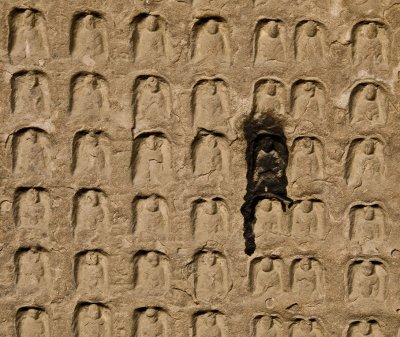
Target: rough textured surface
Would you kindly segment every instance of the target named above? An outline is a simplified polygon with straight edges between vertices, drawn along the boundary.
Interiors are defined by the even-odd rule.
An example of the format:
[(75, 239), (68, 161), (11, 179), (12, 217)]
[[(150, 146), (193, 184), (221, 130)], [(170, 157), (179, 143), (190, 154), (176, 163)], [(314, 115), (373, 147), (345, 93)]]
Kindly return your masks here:
[(37, 337), (207, 337), (396, 336), (399, 327), (400, 289), (399, 168), (399, 107), (400, 5), (388, 0), (196, 0), (192, 3), (172, 0), (4, 1), (0, 5), (0, 180), (0, 336)]

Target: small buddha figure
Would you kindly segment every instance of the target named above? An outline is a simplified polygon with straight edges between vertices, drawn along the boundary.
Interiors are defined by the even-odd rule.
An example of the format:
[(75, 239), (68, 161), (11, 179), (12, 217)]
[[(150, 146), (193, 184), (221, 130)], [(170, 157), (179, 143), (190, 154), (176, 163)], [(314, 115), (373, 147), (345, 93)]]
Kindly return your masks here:
[(102, 263), (100, 260), (100, 255), (95, 251), (89, 251), (81, 258), (81, 262), (78, 277), (78, 289), (81, 290), (92, 292), (104, 291), (106, 284), (106, 272)]
[(18, 323), (18, 337), (48, 337), (48, 330), (45, 322), (43, 318), (45, 313), (41, 310), (36, 308), (29, 308), (23, 314)]
[(43, 289), (46, 287), (45, 271), (46, 273), (44, 261), (41, 253), (35, 246), (29, 250), (21, 254), (19, 259), (17, 281), (18, 286), (21, 290), (26, 291), (33, 293)]
[(166, 277), (165, 270), (160, 260), (159, 254), (153, 251), (149, 251), (144, 257), (140, 258), (139, 265), (137, 269), (137, 278), (136, 287), (140, 289), (149, 293), (158, 294), (164, 292), (166, 289)]
[(254, 294), (256, 295), (277, 296), (282, 289), (281, 276), (276, 263), (269, 257), (265, 257), (260, 261), (259, 267), (254, 283)]
[(138, 328), (136, 337), (165, 337), (165, 330), (164, 325), (159, 314), (159, 311), (153, 308), (147, 308), (141, 316), (140, 316)]
[(294, 266), (293, 276), (292, 287), (293, 292), (306, 299), (317, 299), (322, 296), (321, 290), (321, 286), (322, 271), (317, 267), (318, 265), (316, 261), (313, 262), (310, 258), (302, 258), (298, 264)]
[(282, 36), (280, 24), (278, 21), (271, 20), (261, 26), (259, 30), (258, 35), (256, 42), (255, 65), (263, 65), (270, 61), (284, 62), (286, 58), (285, 53), (284, 43), (284, 39)]
[(102, 308), (98, 305), (92, 303), (87, 306), (85, 311), (81, 313), (81, 317), (79, 326), (78, 337), (110, 337), (110, 330), (104, 317)]
[(137, 128), (145, 129), (146, 128), (155, 128), (161, 124), (166, 123), (170, 120), (170, 106), (169, 97), (167, 97), (161, 87), (162, 84), (159, 78), (151, 76), (140, 82), (142, 82), (138, 89), (139, 91), (135, 100), (135, 124)]
[(318, 330), (314, 325), (312, 321), (303, 319), (299, 321), (299, 322), (295, 324), (293, 329), (292, 330), (292, 336), (295, 337), (320, 337), (320, 334)]
[(361, 244), (365, 243), (369, 241), (382, 241), (385, 235), (385, 219), (382, 210), (378, 207), (366, 206), (353, 212), (353, 217), (351, 225), (351, 239), (356, 241)]
[(201, 138), (200, 142), (196, 145), (195, 153), (194, 174), (199, 177), (204, 176), (219, 175), (221, 172), (223, 163), (222, 160), (222, 152), (219, 146), (218, 138), (210, 134), (207, 134)]
[(34, 129), (27, 129), (25, 132), (18, 136), (18, 145), (14, 154), (14, 169), (17, 174), (32, 175), (41, 175), (48, 172), (48, 167), (49, 151), (45, 137), (42, 133)]
[(311, 121), (321, 122), (324, 117), (324, 110), (325, 104), (323, 91), (319, 88), (315, 82), (311, 81), (306, 81), (306, 82), (299, 84), (296, 88), (294, 96), (293, 110), (293, 114), (295, 118), (304, 118)]
[(351, 267), (351, 273), (352, 277), (350, 291), (349, 296), (350, 300), (365, 299), (378, 300), (382, 300), (383, 295), (385, 290), (385, 279), (384, 279), (381, 265), (376, 265), (372, 262), (368, 260), (363, 260), (360, 264)]
[(271, 316), (265, 315), (260, 318), (257, 323), (254, 337), (283, 337), (282, 331), (282, 327), (279, 321), (275, 318)]
[(317, 238), (321, 236), (322, 227), (316, 208), (313, 201), (309, 200), (304, 200), (296, 207), (293, 213), (292, 229), (291, 231), (293, 235), (297, 237), (306, 239), (311, 238)]
[(72, 54), (74, 58), (84, 61), (88, 59), (95, 61), (95, 62), (106, 61), (108, 57), (108, 49), (107, 38), (105, 29), (101, 28), (98, 26), (102, 19), (92, 14), (88, 14), (79, 20), (79, 21), (74, 38), (74, 46)]
[(219, 203), (215, 200), (209, 200), (204, 202), (196, 207), (195, 224), (194, 223), (195, 231), (195, 237), (206, 240), (209, 239), (216, 239), (218, 235), (222, 234), (225, 230), (226, 225), (224, 216), (223, 212), (220, 208)]
[(378, 323), (373, 321), (361, 320), (363, 321), (358, 322), (352, 326), (351, 331), (350, 337), (363, 337), (367, 336), (372, 337), (382, 337), (384, 336)]
[(226, 271), (223, 270), (222, 265), (219, 260), (216, 254), (212, 252), (207, 252), (202, 254), (198, 262), (196, 279), (195, 284), (196, 289), (195, 289), (197, 297), (206, 300), (224, 295), (226, 291)]
[(10, 58), (13, 63), (18, 63), (27, 60), (36, 61), (46, 59), (49, 57), (49, 48), (47, 38), (47, 34), (42, 15), (37, 11), (30, 9), (25, 9), (24, 11), (15, 17), (13, 24), (14, 28), (11, 35), (12, 37), (12, 42), (10, 52)]
[(166, 207), (163, 200), (155, 195), (148, 196), (149, 197), (138, 202), (136, 206), (136, 230), (137, 235), (141, 238), (151, 238), (156, 239), (164, 236), (167, 226), (167, 212)]
[(268, 199), (263, 199), (258, 202), (256, 207), (255, 214), (254, 233), (257, 239), (267, 233), (278, 234), (282, 233), (283, 217), (283, 213), (281, 205), (279, 201)]
[(153, 15), (148, 15), (143, 21), (142, 27), (138, 28), (137, 35), (137, 40), (135, 43), (134, 48), (135, 60), (139, 62), (163, 62), (166, 58), (166, 38), (164, 29), (160, 26), (160, 20), (157, 16)]
[(352, 148), (348, 156), (348, 168), (346, 174), (346, 179), (348, 186), (354, 189), (374, 181), (374, 182), (381, 181), (385, 171), (383, 154), (382, 151), (382, 146), (380, 142), (371, 138), (367, 138)]
[(195, 44), (193, 52), (193, 62), (200, 62), (210, 64), (218, 64), (225, 63), (229, 62), (229, 49), (227, 37), (225, 31), (221, 31), (221, 23), (214, 19), (210, 19), (200, 26), (196, 36)]
[(207, 312), (199, 317), (197, 321), (196, 333), (196, 337), (221, 337), (222, 335), (221, 329), (217, 321), (217, 314), (214, 312)]
[(378, 25), (374, 22), (368, 22), (358, 26), (355, 30), (356, 31), (354, 39), (353, 55), (354, 61), (356, 66), (371, 67), (376, 67), (381, 65), (387, 63), (387, 52), (382, 43), (380, 33), (380, 29)]
[(253, 118), (256, 120), (262, 120), (267, 117), (280, 115), (284, 114), (284, 107), (283, 100), (279, 91), (281, 85), (277, 82), (272, 80), (268, 80), (265, 84), (260, 87), (256, 92), (255, 105), (254, 110), (254, 114)]
[(86, 232), (89, 236), (94, 237), (98, 235), (103, 232), (105, 228), (106, 218), (102, 203), (100, 200), (99, 193), (93, 190), (90, 190), (83, 194), (79, 200), (76, 221), (75, 235), (79, 236)]
[(311, 64), (314, 62), (318, 63), (324, 59), (324, 55), (323, 38), (320, 26), (317, 22), (311, 20), (304, 23), (299, 29), (296, 44), (296, 58), (300, 61), (307, 62)]
[(41, 199), (41, 192), (35, 188), (31, 188), (22, 195), (24, 197), (20, 200), (19, 213), (19, 225), (23, 228), (27, 228), (36, 229), (40, 228), (45, 229), (46, 225), (45, 220), (45, 215), (46, 211), (44, 203)]
[(386, 114), (384, 102), (384, 98), (377, 97), (381, 94), (380, 92), (380, 88), (372, 83), (369, 83), (363, 86), (361, 90), (351, 97), (351, 104), (350, 108), (351, 120), (352, 123), (364, 123), (365, 125), (372, 126), (379, 125), (384, 123), (386, 119)]

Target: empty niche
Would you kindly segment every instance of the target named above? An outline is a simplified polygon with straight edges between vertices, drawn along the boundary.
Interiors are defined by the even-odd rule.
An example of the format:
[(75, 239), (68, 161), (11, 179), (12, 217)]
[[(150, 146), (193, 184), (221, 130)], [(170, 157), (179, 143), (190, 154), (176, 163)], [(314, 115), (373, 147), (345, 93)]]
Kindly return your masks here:
[(159, 307), (143, 307), (135, 310), (133, 317), (133, 337), (169, 337), (168, 324), (169, 316), (167, 312), (163, 309)]
[(84, 241), (88, 239), (98, 238), (105, 234), (110, 224), (110, 217), (106, 194), (100, 190), (94, 189), (82, 189), (75, 194), (73, 201), (73, 205), (72, 220), (75, 238)]
[(227, 179), (229, 174), (229, 164), (230, 158), (228, 142), (224, 136), (220, 134), (207, 133), (201, 131), (196, 137), (192, 145), (193, 173), (199, 179), (205, 180), (206, 182), (219, 181)]
[(323, 163), (324, 153), (323, 146), (321, 142), (318, 138), (305, 136), (303, 137), (299, 137), (294, 140), (291, 151), (292, 153), (289, 162), (289, 179), (292, 184), (296, 183), (298, 184), (315, 182), (316, 181), (321, 181), (324, 177), (324, 161)]
[(51, 209), (50, 202), (50, 197), (48, 191), (42, 188), (35, 188), (20, 188), (16, 190), (14, 197), (13, 213), (16, 226), (20, 229), (25, 230), (32, 231), (39, 234), (44, 235), (48, 233)]
[(225, 201), (217, 196), (213, 198), (200, 198), (193, 203), (192, 213), (193, 229), (195, 239), (201, 241), (218, 240), (226, 237), (228, 230), (228, 224), (229, 216), (227, 207)]
[(229, 31), (225, 20), (219, 17), (206, 17), (200, 19), (194, 24), (191, 39), (192, 43), (191, 50), (191, 57), (193, 62), (202, 64), (218, 66), (224, 64), (229, 64), (231, 59), (231, 51), (229, 37)]
[(170, 285), (170, 265), (169, 258), (164, 254), (158, 251), (139, 251), (133, 258), (134, 277), (133, 284), (134, 288), (141, 294), (144, 294), (156, 296), (166, 293), (169, 289)]
[(196, 130), (204, 130), (218, 132), (225, 134), (230, 134), (232, 129), (229, 102), (229, 94), (227, 84), (221, 79), (204, 79), (197, 82), (193, 89), (192, 103), (193, 119), (193, 125)]
[(111, 169), (111, 156), (110, 141), (109, 137), (105, 132), (97, 130), (88, 130), (76, 132), (73, 142), (73, 152), (72, 171), (74, 175), (81, 176), (93, 176), (97, 178), (105, 178), (109, 176)]
[(48, 39), (44, 16), (40, 11), (30, 8), (16, 8), (9, 14), (9, 25), (10, 29), (9, 36), (9, 44), (8, 46), (10, 59), (12, 63), (19, 63), (25, 60), (37, 61), (49, 58), (49, 48)]
[(78, 116), (81, 118), (86, 118), (90, 117), (100, 119), (105, 116), (109, 109), (109, 90), (107, 80), (102, 76), (95, 73), (80, 73), (73, 77), (71, 81), (70, 104), (70, 110), (72, 115)]
[(31, 247), (29, 248), (22, 248), (18, 250), (15, 256), (15, 267), (17, 288), (21, 293), (29, 295), (43, 292), (48, 292), (51, 285), (48, 253), (43, 247)]
[(387, 31), (386, 26), (382, 23), (374, 21), (364, 21), (358, 23), (353, 27), (351, 36), (353, 45), (352, 50), (353, 62), (355, 66), (362, 66), (368, 69), (388, 64), (389, 53), (389, 39), (387, 35)]
[(104, 62), (108, 60), (108, 54), (109, 54), (107, 33), (105, 21), (102, 14), (95, 12), (89, 12), (91, 11), (75, 14), (72, 21), (71, 30), (70, 50), (73, 57), (74, 58), (83, 62), (84, 63), (93, 63)]
[(287, 52), (286, 47), (287, 43), (286, 38), (286, 28), (281, 20), (263, 19), (257, 23), (254, 36), (254, 64), (257, 66), (265, 65), (271, 62), (277, 62), (282, 63), (286, 61), (287, 57)]
[(145, 133), (140, 135), (133, 141), (132, 160), (132, 177), (134, 185), (162, 185), (169, 182), (172, 178), (171, 157), (171, 149), (170, 142), (163, 133)]
[(11, 80), (11, 99), (10, 99), (12, 111), (14, 114), (18, 115), (34, 117), (48, 117), (50, 113), (50, 97), (48, 79), (44, 73), (39, 71), (24, 71), (14, 74)]
[(264, 296), (268, 298), (278, 297), (283, 291), (283, 270), (284, 266), (283, 262), (281, 258), (277, 256), (261, 256), (256, 258), (255, 258), (250, 262), (249, 279), (249, 283), (250, 291), (256, 296)]
[(352, 261), (348, 267), (348, 271), (346, 275), (346, 284), (348, 299), (351, 302), (363, 300), (371, 301), (373, 303), (377, 301), (384, 301), (387, 297), (388, 274), (386, 264), (378, 259), (368, 259), (360, 258)]
[(300, 299), (308, 302), (322, 299), (324, 295), (324, 273), (323, 268), (320, 262), (316, 259), (312, 257), (303, 257), (294, 259), (291, 265), (290, 270), (290, 281), (291, 287), (293, 294), (299, 297)]
[(110, 309), (105, 305), (101, 303), (93, 303), (86, 302), (78, 304), (75, 310), (73, 320), (73, 327), (74, 337), (86, 337), (90, 336), (97, 337), (112, 337), (112, 318)]
[(281, 116), (285, 115), (285, 104), (286, 106), (285, 97), (286, 93), (284, 84), (278, 80), (272, 79), (262, 79), (257, 81), (254, 87), (253, 100), (252, 118), (262, 121), (266, 118), (273, 116)]
[(16, 322), (17, 337), (50, 337), (49, 322), (48, 316), (44, 308), (33, 306), (19, 308), (16, 315)]
[(227, 337), (227, 328), (225, 322), (225, 317), (222, 313), (217, 310), (212, 310), (210, 311), (201, 311), (194, 314), (192, 323), (193, 335), (195, 337), (207, 337), (211, 336), (220, 337)]
[(170, 61), (173, 57), (173, 50), (167, 28), (166, 20), (158, 15), (148, 14), (141, 14), (134, 18), (131, 25), (133, 31), (131, 40), (131, 44), (133, 53), (133, 58), (135, 62), (150, 64), (155, 64)]
[(144, 75), (137, 78), (134, 84), (133, 93), (133, 104), (134, 124), (136, 130), (147, 130), (156, 128), (166, 126), (171, 124), (172, 106), (172, 100), (170, 87), (166, 80), (158, 76)]
[(386, 90), (381, 85), (371, 82), (363, 82), (354, 87), (350, 96), (349, 109), (350, 121), (352, 123), (367, 127), (376, 126), (381, 126), (386, 123), (388, 106), (387, 95)]
[(13, 162), (13, 170), (15, 174), (20, 175), (34, 176), (39, 175), (50, 175), (51, 153), (51, 144), (49, 136), (44, 130), (37, 128), (24, 128), (16, 132), (13, 136), (12, 140)]
[(251, 337), (283, 337), (283, 321), (278, 315), (272, 314), (270, 315), (258, 315), (252, 320), (251, 325)]
[(85, 294), (101, 295), (108, 290), (109, 281), (108, 276), (108, 269), (107, 256), (104, 252), (97, 250), (92, 250), (79, 253), (75, 256), (75, 264), (74, 273), (77, 290)]
[(372, 337), (374, 336), (379, 337), (383, 337), (384, 335), (382, 331), (380, 323), (376, 320), (372, 318), (368, 319), (365, 319), (351, 322), (347, 328), (346, 330), (345, 337), (349, 337), (368, 336)]
[(308, 318), (298, 317), (290, 324), (289, 329), (289, 336), (292, 337), (296, 337), (311, 336), (320, 337), (324, 336), (322, 327), (318, 319), (314, 318)]
[(349, 212), (349, 218), (348, 237), (353, 241), (362, 244), (369, 242), (382, 243), (386, 238), (387, 233), (386, 212), (377, 202), (372, 204), (360, 204), (352, 206)]
[(385, 173), (384, 144), (382, 140), (372, 137), (362, 138), (353, 140), (350, 145), (347, 152), (345, 166), (345, 177), (347, 185), (351, 188), (354, 189), (361, 187), (379, 184), (382, 180)]
[(166, 201), (163, 197), (154, 194), (147, 196), (140, 196), (134, 199), (132, 206), (133, 208), (133, 234), (140, 240), (162, 240), (166, 238), (169, 226), (169, 216), (168, 205)]
[(254, 214), (253, 231), (255, 236), (256, 242), (260, 243), (270, 236), (282, 234), (286, 233), (286, 220), (283, 208), (281, 202), (276, 199), (263, 198), (259, 199), (255, 199), (253, 207), (254, 207)]
[(198, 299), (206, 301), (210, 301), (224, 297), (227, 294), (231, 287), (231, 281), (226, 258), (220, 252), (207, 250), (208, 251), (201, 251), (196, 254), (194, 258), (195, 265), (194, 284), (195, 294)]
[(295, 53), (297, 61), (305, 62), (309, 64), (314, 66), (321, 63), (327, 55), (326, 36), (326, 30), (324, 26), (320, 23), (316, 21), (310, 20), (302, 21), (296, 26), (295, 35)]
[(319, 82), (315, 80), (298, 80), (293, 84), (291, 92), (291, 98), (292, 114), (294, 118), (301, 119), (305, 119), (314, 122), (322, 122), (326, 118), (325, 113), (326, 97), (324, 85)]
[(296, 203), (293, 209), (291, 217), (291, 226), (290, 230), (292, 235), (297, 238), (307, 240), (314, 240), (323, 239), (326, 231), (326, 211), (324, 203), (322, 201), (315, 199), (306, 199), (300, 201)]

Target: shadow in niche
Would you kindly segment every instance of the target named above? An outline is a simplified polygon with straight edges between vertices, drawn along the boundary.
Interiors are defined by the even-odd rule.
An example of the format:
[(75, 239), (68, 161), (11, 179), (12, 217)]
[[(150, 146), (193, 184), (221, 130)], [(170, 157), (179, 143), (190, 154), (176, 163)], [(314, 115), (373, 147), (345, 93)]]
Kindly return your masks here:
[(255, 209), (258, 201), (265, 198), (273, 198), (279, 200), (284, 207), (285, 212), (292, 202), (287, 196), (287, 180), (286, 171), (289, 156), (282, 124), (280, 120), (272, 116), (266, 116), (260, 119), (256, 119), (251, 116), (244, 121), (244, 131), (247, 144), (246, 152), (247, 172), (247, 183), (246, 194), (244, 198), (244, 203), (241, 208), (241, 212), (244, 218), (245, 254), (252, 255), (256, 248), (255, 238), (253, 229), (255, 218)]

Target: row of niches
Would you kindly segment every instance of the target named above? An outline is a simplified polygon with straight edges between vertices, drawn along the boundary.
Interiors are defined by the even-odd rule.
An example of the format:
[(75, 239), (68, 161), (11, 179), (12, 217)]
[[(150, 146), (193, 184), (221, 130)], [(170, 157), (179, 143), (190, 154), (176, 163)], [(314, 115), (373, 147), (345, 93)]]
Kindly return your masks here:
[[(299, 255), (284, 259), (278, 255), (255, 255), (247, 263), (247, 283), (243, 291), (252, 296), (248, 298), (255, 303), (263, 302), (270, 308), (276, 308), (281, 303), (315, 304), (324, 303), (331, 295), (326, 273), (335, 273), (335, 282), (343, 285), (340, 296), (342, 301), (351, 307), (366, 305), (380, 306), (391, 301), (388, 293), (394, 291), (392, 282), (395, 277), (391, 272), (387, 262), (378, 257), (357, 257), (347, 260), (345, 265), (337, 270), (332, 270), (317, 258), (311, 255)], [(175, 264), (166, 253), (155, 250), (141, 250), (133, 255), (125, 272), (128, 288), (136, 298), (150, 297), (172, 298), (178, 272), (173, 272), (180, 268), (185, 289), (195, 301), (211, 303), (225, 301), (233, 286), (231, 260), (218, 250), (198, 250), (182, 267)], [(73, 273), (70, 287), (75, 288), (78, 297), (88, 300), (108, 298), (113, 291), (116, 275), (115, 268), (111, 269), (114, 258), (101, 249), (77, 252), (73, 260)], [(52, 260), (52, 253), (40, 246), (20, 248), (15, 255), (15, 289), (18, 297), (33, 297), (43, 302), (52, 297), (52, 281), (55, 277), (51, 267), (56, 262)]]
[[(284, 63), (294, 58), (313, 67), (319, 67), (333, 57), (329, 50), (328, 29), (324, 24), (313, 20), (302, 20), (290, 29), (284, 22), (278, 19), (263, 18), (256, 23), (254, 32), (253, 61), (255, 65), (264, 65), (269, 62)], [(178, 41), (174, 41), (168, 29), (167, 21), (159, 15), (144, 13), (135, 17), (127, 29), (131, 29), (131, 54), (134, 61), (140, 63), (174, 63), (182, 56)], [(26, 61), (35, 61), (49, 59), (51, 55), (45, 17), (38, 9), (24, 8), (16, 8), (9, 14), (9, 53), (10, 61), (17, 64)], [(200, 17), (192, 24), (188, 54), (190, 59), (195, 63), (211, 65), (231, 64), (233, 56), (230, 25), (224, 18), (217, 16)], [(73, 58), (88, 65), (108, 62), (110, 51), (108, 38), (106, 16), (99, 12), (85, 11), (74, 15), (71, 25), (70, 53)], [(381, 21), (372, 21), (366, 20), (354, 24), (348, 33), (347, 42), (352, 46), (353, 64), (367, 69), (388, 68), (391, 57), (389, 31), (388, 25)], [(293, 48), (290, 40), (294, 40)]]
[[(262, 137), (255, 144), (253, 149), (262, 149), (251, 158), (257, 167), (268, 160), (284, 167), (292, 187), (307, 187), (311, 190), (320, 190), (324, 178), (333, 174), (328, 171), (323, 143), (315, 136), (301, 136), (294, 139), (291, 147), (287, 170), (285, 159), (287, 155), (279, 139), (269, 138), (268, 144)], [(180, 180), (173, 164), (177, 155), (168, 137), (161, 132), (140, 133), (132, 142), (132, 154), (130, 160), (131, 178), (134, 185), (141, 186), (145, 184), (155, 186)], [(340, 175), (349, 188), (363, 190), (373, 187), (376, 183), (385, 181), (386, 175), (387, 158), (384, 150), (386, 145), (380, 136), (361, 136), (349, 141), (344, 151), (343, 158), (339, 158), (338, 164), (342, 167), (341, 172), (335, 172), (335, 176)], [(23, 128), (11, 136), (10, 159), (12, 159), (12, 170), (16, 178), (55, 177), (55, 151), (57, 147), (51, 135), (39, 128)], [(113, 146), (109, 134), (100, 130), (83, 130), (77, 132), (71, 141), (71, 159), (70, 171), (73, 177), (109, 180), (113, 169)], [(200, 131), (193, 140), (188, 152), (191, 158), (191, 167), (193, 175), (199, 183), (209, 184), (218, 184), (230, 178), (232, 167), (232, 155), (228, 139), (221, 134)], [(256, 179), (265, 179), (256, 175), (262, 174), (258, 171), (254, 173)]]
[[(249, 337), (258, 337), (273, 336), (280, 337), (287, 336), (300, 337), (310, 335), (317, 337), (323, 337), (326, 333), (322, 320), (318, 316), (307, 317), (298, 315), (289, 320), (285, 320), (277, 313), (272, 314), (258, 313), (253, 316), (250, 323)], [(91, 336), (96, 337), (112, 337), (113, 331), (112, 309), (108, 305), (98, 302), (80, 302), (76, 307), (73, 316), (72, 330), (75, 337)], [(142, 307), (134, 310), (132, 317), (132, 337), (144, 337), (148, 336), (167, 337), (172, 335), (174, 326), (173, 319), (168, 310), (162, 307)], [(189, 328), (188, 336), (201, 337), (225, 337), (230, 335), (229, 316), (218, 310), (203, 310), (194, 313), (187, 323)], [(16, 315), (17, 337), (33, 337), (31, 330), (39, 333), (35, 336), (50, 337), (51, 332), (49, 315), (43, 307), (30, 306), (19, 308)], [(372, 317), (350, 320), (347, 326), (342, 328), (337, 335), (353, 337), (361, 336), (378, 337), (386, 336), (385, 325), (382, 321)]]
[[(254, 217), (253, 230), (256, 237), (256, 243), (268, 242), (268, 240), (276, 240), (279, 235), (283, 239), (291, 236), (297, 240), (306, 242), (324, 240), (330, 231), (330, 216), (327, 208), (321, 200), (315, 199), (305, 199), (296, 201), (289, 210), (284, 211), (282, 205), (278, 200), (270, 199), (260, 199), (254, 206)], [(111, 227), (111, 213), (108, 196), (101, 189), (80, 189), (72, 199), (71, 223), (75, 238), (79, 241), (85, 241), (89, 242), (97, 238), (106, 237)], [(137, 196), (132, 200), (131, 209), (131, 226), (128, 232), (133, 234), (136, 239), (144, 241), (159, 241), (169, 240), (174, 237), (173, 218), (173, 209), (169, 202), (163, 197), (155, 194)], [(343, 237), (355, 244), (367, 247), (382, 244), (387, 240), (391, 231), (391, 221), (385, 206), (379, 202), (370, 203), (356, 202), (349, 206), (343, 218)], [(15, 193), (13, 205), (13, 213), (15, 225), (22, 237), (35, 237), (40, 238), (47, 237), (53, 230), (48, 229), (52, 223), (53, 214), (51, 196), (48, 190), (41, 188), (18, 188)], [(191, 223), (189, 231), (194, 239), (202, 242), (213, 241), (224, 241), (229, 233), (233, 230), (231, 222), (232, 216), (228, 203), (223, 197), (217, 196), (195, 198), (188, 207), (188, 217)]]
[[(257, 313), (251, 320), (250, 325), (249, 336), (254, 337), (274, 336), (279, 337), (289, 336), (298, 337), (308, 336), (323, 337), (326, 333), (322, 320), (318, 316), (307, 317), (298, 315), (286, 321), (278, 314)], [(106, 304), (98, 302), (79, 302), (72, 316), (72, 330), (74, 337), (113, 337), (113, 320), (112, 309)], [(133, 311), (130, 337), (144, 337), (148, 336), (167, 337), (173, 335), (174, 325), (174, 320), (168, 310), (162, 307), (140, 307)], [(201, 337), (225, 337), (230, 335), (229, 316), (218, 310), (202, 310), (194, 313), (187, 323), (188, 328), (188, 336)], [(51, 337), (51, 320), (44, 307), (31, 306), (19, 308), (16, 315), (17, 337)], [(356, 337), (360, 336), (379, 337), (385, 336), (385, 323), (373, 317), (350, 320), (347, 326), (342, 328), (337, 335)], [(38, 333), (32, 336), (32, 331)]]
[[(286, 117), (311, 121), (315, 123), (325, 123), (335, 101), (329, 97), (326, 85), (314, 78), (300, 78), (288, 86), (277, 78), (261, 78), (254, 84), (252, 98), (252, 116), (256, 119), (262, 119), (269, 116)], [(166, 79), (157, 75), (141, 75), (134, 80), (132, 91), (132, 110), (134, 130), (138, 132), (155, 128), (174, 128), (179, 121), (175, 111), (179, 102), (174, 101), (173, 89)], [(229, 85), (221, 78), (203, 78), (193, 85), (190, 102), (191, 118), (193, 128), (219, 132), (233, 139), (236, 133), (231, 103)], [(384, 126), (390, 116), (390, 105), (396, 105), (386, 84), (372, 80), (359, 80), (340, 94), (340, 100), (346, 97), (344, 122), (350, 123), (354, 126), (363, 129)], [(70, 82), (70, 90), (68, 106), (68, 113), (71, 122), (77, 121), (82, 122), (111, 119), (109, 83), (101, 74), (83, 72), (73, 76)], [(11, 82), (11, 94), (10, 99), (12, 115), (18, 118), (40, 120), (53, 118), (49, 78), (45, 73), (33, 70), (19, 72), (13, 75)]]

